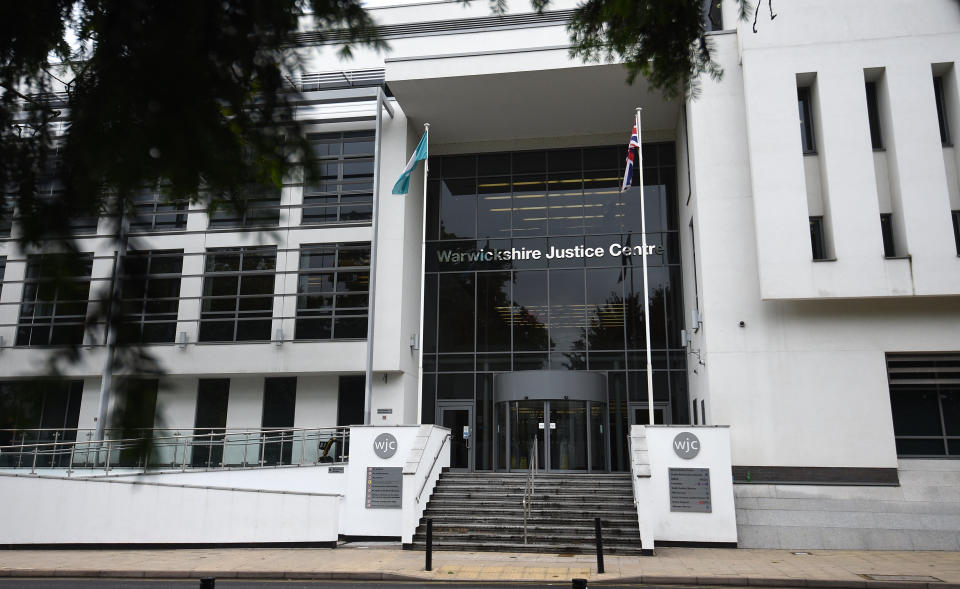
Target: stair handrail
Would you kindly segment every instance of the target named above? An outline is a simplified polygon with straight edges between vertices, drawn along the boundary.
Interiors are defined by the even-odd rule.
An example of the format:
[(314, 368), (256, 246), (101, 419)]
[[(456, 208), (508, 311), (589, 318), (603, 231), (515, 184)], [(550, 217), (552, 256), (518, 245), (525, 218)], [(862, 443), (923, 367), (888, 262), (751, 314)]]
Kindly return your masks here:
[(528, 470), (522, 503), (523, 525), (523, 544), (527, 545), (527, 524), (532, 501), (532, 497), (535, 492), (535, 477), (538, 466), (538, 438), (534, 437), (533, 442), (530, 447), (530, 454), (528, 464)]
[(637, 498), (636, 481), (636, 477), (633, 466), (634, 455), (633, 450), (633, 437), (629, 434), (627, 435), (628, 441), (628, 448), (629, 472), (631, 483), (633, 502), (636, 509), (638, 503)]
[(439, 448), (433, 459), (430, 467), (427, 472), (416, 499), (418, 505), (420, 502), (421, 496), (427, 484), (431, 477), (433, 471), (446, 443), (450, 440), (451, 436), (448, 432), (442, 440)]

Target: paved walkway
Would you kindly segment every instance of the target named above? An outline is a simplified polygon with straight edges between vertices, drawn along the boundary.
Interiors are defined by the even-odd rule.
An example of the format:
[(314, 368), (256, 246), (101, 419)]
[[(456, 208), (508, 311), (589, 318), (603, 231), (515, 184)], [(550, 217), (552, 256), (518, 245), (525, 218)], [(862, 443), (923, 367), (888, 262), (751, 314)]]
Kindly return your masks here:
[(531, 581), (566, 582), (575, 577), (589, 578), (592, 586), (604, 582), (692, 585), (734, 585), (812, 587), (855, 587), (863, 589), (960, 589), (960, 552), (812, 551), (807, 554), (781, 550), (686, 548), (658, 548), (654, 557), (605, 555), (605, 573), (597, 574), (595, 555), (575, 555), (438, 551), (433, 553), (433, 571), (424, 571), (424, 552), (404, 550), (392, 543), (344, 544), (336, 549), (240, 549), (0, 550), (0, 577), (18, 576), (194, 578), (211, 575), (219, 578), (332, 579), (431, 581)]

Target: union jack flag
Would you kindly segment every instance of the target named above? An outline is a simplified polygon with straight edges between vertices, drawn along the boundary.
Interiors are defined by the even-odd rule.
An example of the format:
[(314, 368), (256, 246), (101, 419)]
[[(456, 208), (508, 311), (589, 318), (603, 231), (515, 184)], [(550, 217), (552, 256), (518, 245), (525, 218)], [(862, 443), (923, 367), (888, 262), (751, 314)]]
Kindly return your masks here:
[(621, 193), (630, 189), (632, 185), (634, 162), (634, 148), (639, 148), (638, 130), (635, 122), (632, 130), (632, 134), (628, 146), (628, 150), (626, 158), (626, 163), (624, 176), (621, 184), (620, 191)]

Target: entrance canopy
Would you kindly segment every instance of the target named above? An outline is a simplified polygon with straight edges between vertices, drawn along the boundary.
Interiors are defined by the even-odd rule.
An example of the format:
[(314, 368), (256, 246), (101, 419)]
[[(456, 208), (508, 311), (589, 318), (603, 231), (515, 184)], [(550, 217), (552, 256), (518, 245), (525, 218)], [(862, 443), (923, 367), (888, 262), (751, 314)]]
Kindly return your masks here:
[[(644, 137), (673, 140), (679, 109), (678, 101), (665, 101), (659, 92), (651, 90), (644, 79), (639, 79), (632, 85), (626, 84), (626, 70), (620, 65), (579, 65), (573, 68), (565, 47), (549, 51), (510, 56), (499, 54), (387, 59), (386, 80), (407, 116), (418, 126), (431, 122), (431, 140), (435, 143), (467, 143), (553, 137), (621, 134), (626, 142), (636, 106), (643, 108)], [(517, 62), (530, 62), (537, 70), (517, 71), (525, 65)], [(544, 63), (556, 66), (544, 69)]]

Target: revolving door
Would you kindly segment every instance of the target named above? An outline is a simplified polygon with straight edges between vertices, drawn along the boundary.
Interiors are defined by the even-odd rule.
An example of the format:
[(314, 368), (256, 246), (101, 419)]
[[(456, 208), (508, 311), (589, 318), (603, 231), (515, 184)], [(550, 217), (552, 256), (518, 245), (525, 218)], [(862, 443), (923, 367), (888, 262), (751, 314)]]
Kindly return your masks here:
[(495, 469), (509, 471), (526, 470), (535, 464), (541, 471), (554, 471), (605, 472), (609, 470), (607, 415), (605, 397), (605, 379), (601, 374), (540, 371), (501, 373), (495, 380), (495, 447)]

